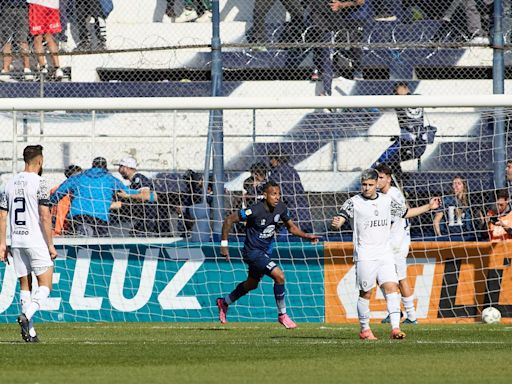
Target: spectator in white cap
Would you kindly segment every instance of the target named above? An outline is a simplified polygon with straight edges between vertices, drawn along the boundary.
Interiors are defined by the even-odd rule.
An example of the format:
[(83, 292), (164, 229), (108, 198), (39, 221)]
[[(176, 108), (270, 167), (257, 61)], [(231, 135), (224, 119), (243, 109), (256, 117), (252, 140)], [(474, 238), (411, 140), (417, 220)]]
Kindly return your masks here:
[(137, 202), (130, 200), (121, 199), (121, 208), (120, 215), (128, 218), (133, 221), (132, 235), (141, 235), (150, 232), (156, 232), (156, 211), (154, 203), (157, 199), (157, 195), (154, 190), (151, 180), (144, 175), (137, 172), (137, 161), (132, 157), (125, 157), (115, 164), (119, 167), (118, 171), (124, 179), (130, 182), (129, 188), (136, 190), (143, 188), (149, 188), (152, 192), (150, 202)]

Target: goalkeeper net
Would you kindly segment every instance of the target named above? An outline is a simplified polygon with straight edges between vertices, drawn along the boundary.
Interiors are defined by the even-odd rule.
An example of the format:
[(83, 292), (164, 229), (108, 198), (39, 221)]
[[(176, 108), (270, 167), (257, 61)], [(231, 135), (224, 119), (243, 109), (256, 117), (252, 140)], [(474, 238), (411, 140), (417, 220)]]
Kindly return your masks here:
[[(246, 277), (246, 267), (240, 255), (245, 236), (243, 225), (234, 225), (230, 234), (231, 262), (227, 262), (219, 255), (219, 222), (213, 211), (221, 209), (220, 217), (256, 202), (263, 181), (274, 178), (280, 184), (294, 221), (305, 230), (322, 236), (322, 243), (313, 246), (278, 229), (273, 258), (285, 272), (288, 313), (297, 322), (348, 322), (357, 320), (357, 299), (351, 229), (348, 225), (334, 232), (329, 225), (345, 200), (359, 191), (360, 172), (382, 161), (394, 169), (396, 185), (403, 191), (411, 207), (422, 205), (435, 195), (443, 198), (442, 209), (411, 220), (412, 247), (407, 260), (409, 284), (414, 288), (418, 319), (423, 322), (475, 321), (484, 307), (497, 306), (506, 320), (511, 315), (512, 291), (510, 272), (509, 211), (508, 191), (495, 188), (494, 162), (503, 158), (496, 149), (494, 123), (509, 124), (508, 98), (434, 98), (414, 96), (297, 99), (280, 105), (277, 99), (206, 99), (147, 100), (143, 103), (108, 99), (89, 101), (19, 100), (25, 107), (4, 107), (0, 119), (2, 133), (0, 166), (2, 189), (15, 172), (22, 170), (21, 152), (26, 145), (39, 143), (44, 146), (45, 176), (55, 188), (73, 179), (73, 188), (61, 190), (71, 194), (71, 213), (53, 212), (59, 256), (56, 262), (54, 288), (41, 316), (49, 321), (217, 321), (216, 298), (227, 294)], [(116, 195), (111, 188), (99, 189), (79, 220), (75, 205), (81, 188), (96, 188), (84, 176), (92, 168), (103, 168), (133, 189), (148, 187), (157, 197), (141, 202)], [(264, 278), (260, 287), (229, 307), (229, 321), (275, 321), (276, 311), (271, 280)], [(7, 322), (19, 312), (16, 278), (12, 264), (1, 266), (0, 320)], [(223, 176), (210, 170), (207, 154), (209, 130), (223, 129)], [(384, 298), (376, 289), (371, 304), (372, 318), (379, 319), (387, 316)], [(221, 120), (209, 119), (209, 108), (224, 108)], [(222, 196), (214, 196), (214, 183), (224, 183)], [(70, 177), (71, 165), (79, 166), (83, 172)], [(274, 85), (268, 84), (268, 94), (277, 94)], [(502, 161), (503, 181), (509, 176)], [(221, 144), (212, 135), (211, 146)], [(204, 174), (205, 162), (210, 172)]]

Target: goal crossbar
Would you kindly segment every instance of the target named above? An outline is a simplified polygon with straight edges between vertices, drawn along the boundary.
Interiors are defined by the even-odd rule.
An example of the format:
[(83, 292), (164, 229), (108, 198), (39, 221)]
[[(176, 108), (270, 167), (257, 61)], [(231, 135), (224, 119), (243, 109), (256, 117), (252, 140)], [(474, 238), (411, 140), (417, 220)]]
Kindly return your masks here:
[(87, 110), (110, 110), (114, 111), (129, 110), (151, 111), (162, 110), (209, 110), (274, 109), (304, 109), (327, 108), (381, 108), (414, 107), (434, 108), (443, 107), (475, 108), (484, 107), (512, 107), (512, 95), (447, 95), (431, 96), (417, 95), (407, 96), (386, 95), (382, 96), (311, 97), (250, 97), (244, 98), (222, 97), (196, 97), (112, 98), (0, 98), (0, 111), (43, 111), (66, 110), (74, 111)]

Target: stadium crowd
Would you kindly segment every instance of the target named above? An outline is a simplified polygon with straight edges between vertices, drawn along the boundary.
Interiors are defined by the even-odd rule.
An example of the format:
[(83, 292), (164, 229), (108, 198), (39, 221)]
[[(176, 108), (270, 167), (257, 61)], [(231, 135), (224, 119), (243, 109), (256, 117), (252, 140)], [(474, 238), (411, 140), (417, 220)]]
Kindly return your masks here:
[[(64, 172), (65, 180), (51, 190), (53, 234), (57, 236), (128, 236), (141, 237), (180, 236), (191, 242), (205, 242), (213, 240), (212, 223), (213, 181), (211, 177), (205, 184), (203, 174), (190, 170), (182, 174), (163, 172), (149, 178), (137, 170), (137, 161), (133, 158), (127, 157), (114, 164), (122, 178), (128, 182), (128, 186), (109, 172), (106, 158), (98, 157), (93, 160), (90, 168), (85, 170), (76, 165), (69, 165)], [(512, 238), (512, 218), (509, 191), (505, 189), (496, 190), (488, 196), (481, 192), (470, 194), (466, 180), (461, 176), (456, 176), (442, 197), (442, 204), (429, 219), (412, 223), (411, 237), (440, 241), (461, 241), (498, 240)], [(250, 176), (244, 180), (242, 194), (225, 190), (226, 214), (241, 209), (248, 209), (262, 199), (262, 188), (269, 180), (280, 185), (282, 199), (288, 207), (290, 216), (307, 233), (324, 233), (326, 237), (334, 239), (341, 234), (330, 231), (325, 212), (319, 213), (314, 211), (322, 208), (311, 207), (309, 195), (304, 190), (299, 174), (289, 162), (286, 154), (270, 150), (267, 161), (256, 161), (249, 168)], [(277, 232), (278, 241), (292, 240), (283, 226)], [(344, 226), (341, 233), (344, 242), (349, 239), (350, 227)], [(237, 236), (242, 235), (245, 227), (235, 227)], [(400, 181), (393, 175), (393, 184), (400, 188)], [(506, 179), (512, 179), (511, 170)], [(374, 165), (379, 169), (384, 163)], [(386, 169), (392, 170), (390, 162)], [(512, 160), (508, 165), (512, 170)]]
[[(283, 42), (329, 43), (333, 41), (339, 42), (362, 43), (369, 24), (391, 21), (411, 23), (418, 19), (437, 19), (443, 23), (438, 33), (445, 34), (456, 25), (460, 30), (461, 19), (465, 19), (463, 35), (468, 42), (475, 44), (489, 44), (493, 0), (450, 0), (424, 1), (402, 0), (385, 1), (381, 0), (330, 1), (322, 0), (259, 0), (254, 2), (252, 24), (247, 33), (248, 41), (254, 45), (253, 50), (265, 50), (270, 36), (266, 19), (276, 2), (282, 3), (290, 17), (289, 22), (284, 22)], [(60, 66), (58, 52), (71, 50), (69, 36), (73, 35), (76, 46), (72, 49), (77, 52), (100, 51), (107, 49), (107, 20), (114, 7), (112, 0), (0, 0), (0, 17), (2, 21), (0, 38), (3, 49), (4, 59), (0, 81), (12, 81), (12, 60), (13, 48), (17, 49), (23, 58), (23, 80), (33, 80), (37, 74), (51, 75), (58, 80), (64, 76)], [(163, 18), (174, 23), (197, 22), (211, 22), (212, 16), (210, 0), (184, 0), (181, 14), (177, 16), (175, 0), (168, 0)], [(323, 94), (330, 96), (334, 65), (329, 48), (321, 47), (313, 49), (315, 67), (311, 76), (311, 80), (322, 80), (324, 84)], [(363, 73), (361, 65), (362, 48), (351, 48), (346, 55), (350, 59), (353, 79), (363, 79)], [(32, 72), (29, 61), (31, 45), (37, 59), (37, 68)], [(48, 68), (44, 52), (43, 38), (50, 53), (53, 69)], [(510, 0), (505, 0), (505, 15), (510, 15)], [(511, 23), (505, 22), (505, 29)]]

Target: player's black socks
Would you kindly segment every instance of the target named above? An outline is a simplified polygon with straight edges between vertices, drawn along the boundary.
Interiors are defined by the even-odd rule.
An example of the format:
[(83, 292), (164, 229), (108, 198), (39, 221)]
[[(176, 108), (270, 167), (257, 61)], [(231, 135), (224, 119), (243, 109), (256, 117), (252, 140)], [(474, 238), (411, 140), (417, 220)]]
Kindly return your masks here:
[(237, 285), (237, 286), (229, 295), (231, 302), (234, 302), (246, 294), (247, 294), (248, 291), (246, 290), (244, 286), (244, 282), (242, 282)]

